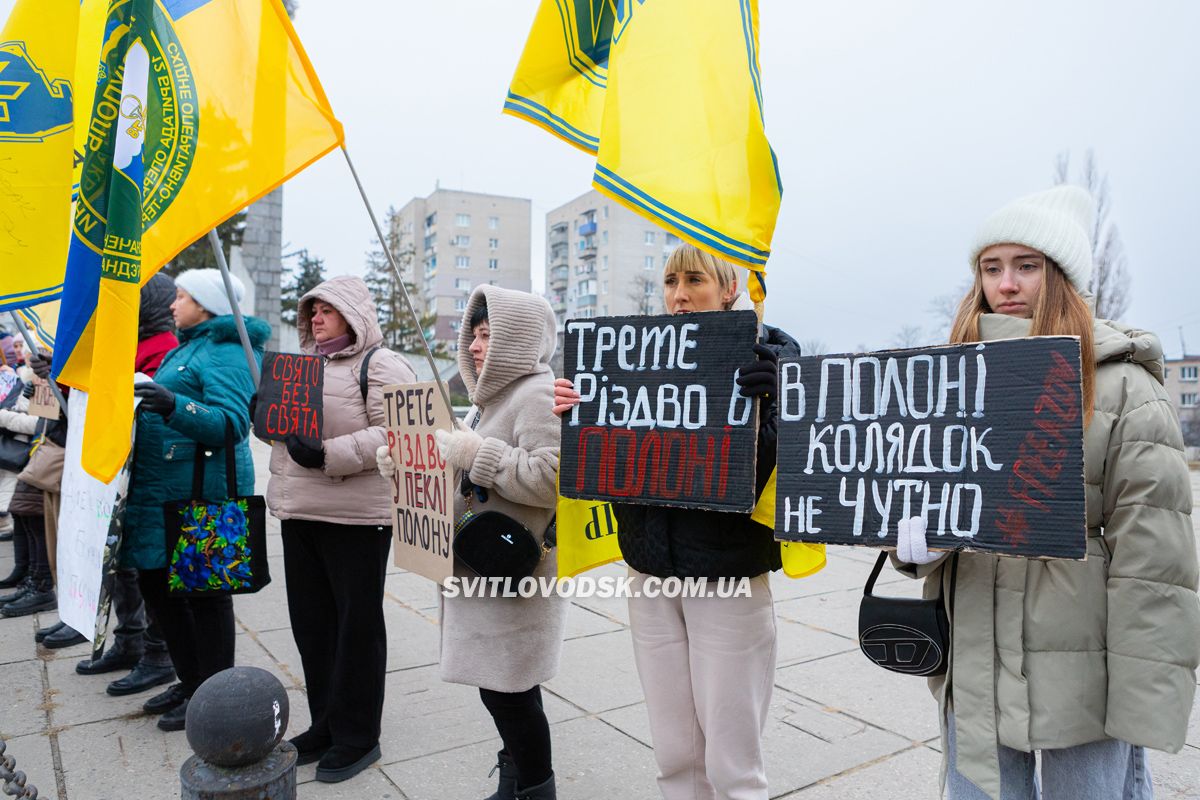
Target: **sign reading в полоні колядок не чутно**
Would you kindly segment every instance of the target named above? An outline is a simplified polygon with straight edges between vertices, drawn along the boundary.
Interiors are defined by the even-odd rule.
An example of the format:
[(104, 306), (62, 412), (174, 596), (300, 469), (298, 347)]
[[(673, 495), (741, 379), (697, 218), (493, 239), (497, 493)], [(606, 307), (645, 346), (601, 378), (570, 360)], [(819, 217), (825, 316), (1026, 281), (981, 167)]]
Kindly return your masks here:
[(908, 517), (924, 517), (930, 549), (965, 549), (1012, 556), (1083, 559), (1086, 546), (1079, 339), (1072, 337), (1037, 337), (861, 354), (803, 358), (780, 363), (776, 538), (829, 544), (895, 546), (897, 522)]
[(393, 540), (394, 564), (440, 583), (453, 574), (452, 538), (454, 530), (454, 502), (457, 486), (451, 486), (455, 471), (439, 454), (434, 433), (437, 429), (454, 430), (454, 414), (446, 405), (436, 382), (384, 386), (384, 406), (387, 419), (389, 452), (397, 468), (392, 478)]
[(290, 435), (295, 434), (308, 446), (319, 449), (322, 445), (323, 387), (323, 360), (320, 356), (266, 352), (263, 357), (254, 424), (255, 432), (261, 439), (283, 441)]
[(560, 464), (560, 493), (564, 497), (733, 511), (751, 511), (755, 501), (755, 460), (757, 444), (757, 402), (741, 394), (735, 382), (738, 368), (753, 360), (758, 320), (751, 310), (655, 316), (606, 317), (570, 320), (565, 326), (564, 369), (583, 401), (563, 415)]

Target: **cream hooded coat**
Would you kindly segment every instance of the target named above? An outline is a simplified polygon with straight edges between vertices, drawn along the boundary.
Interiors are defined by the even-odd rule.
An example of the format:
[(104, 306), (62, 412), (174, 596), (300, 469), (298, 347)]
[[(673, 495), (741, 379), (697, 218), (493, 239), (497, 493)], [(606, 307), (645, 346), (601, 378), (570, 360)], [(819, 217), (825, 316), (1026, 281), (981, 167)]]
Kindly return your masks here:
[[(546, 300), (530, 294), (486, 285), (473, 290), (459, 333), (459, 370), (473, 402), (465, 423), (483, 437), (469, 472), (472, 482), (488, 490), (488, 502), (473, 501), (474, 512), (497, 511), (521, 521), (540, 542), (555, 510), (561, 421), (553, 414), (553, 375), (548, 364), (556, 346), (556, 320)], [(443, 597), (441, 603), (441, 679), (502, 692), (522, 692), (548, 680), (557, 672), (567, 610), (566, 599), (558, 597)], [(486, 301), (489, 315), (490, 343), (483, 367), (478, 376), (469, 350), (473, 337), (469, 323), (473, 311)], [(535, 578), (556, 576), (556, 551), (552, 550), (534, 572)], [(454, 518), (459, 519), (466, 510), (466, 500), (457, 493)]]
[[(1094, 330), (1095, 411), (1084, 437), (1087, 552), (1086, 561), (1040, 561), (963, 552), (960, 556), (952, 628), (951, 668), (947, 676), (930, 679), (931, 690), (939, 700), (945, 749), (945, 712), (949, 704), (956, 718), (957, 770), (993, 798), (1001, 796), (997, 743), (1023, 752), (1070, 747), (1107, 738), (1176, 753), (1184, 743), (1196, 685), (1195, 670), (1200, 659), (1200, 603), (1197, 598), (1197, 556), (1191, 519), (1192, 495), (1178, 418), (1162, 384), (1162, 349), (1155, 335), (1098, 319)], [(988, 313), (980, 319), (981, 340), (1028, 337), (1031, 321)], [(921, 567), (902, 565), (901, 572), (926, 578), (925, 597), (937, 596), (939, 582), (950, 580), (940, 561)]]
[(382, 333), (375, 315), (375, 306), (366, 284), (358, 277), (340, 276), (324, 282), (300, 298), (297, 319), (302, 353), (317, 353), (311, 330), (312, 306), (317, 298), (337, 308), (355, 335), (347, 348), (325, 358), (322, 431), (325, 462), (323, 469), (306, 469), (291, 459), (283, 442), (272, 442), (267, 504), (276, 518), (313, 520), (345, 525), (392, 525), (390, 501), (391, 489), (376, 467), (376, 449), (386, 444), (386, 417), (383, 404), (383, 386), (415, 382), (415, 373), (405, 358), (384, 348), (376, 351), (369, 362), (367, 403), (363, 402), (360, 384), (361, 365), (367, 351), (382, 344)]

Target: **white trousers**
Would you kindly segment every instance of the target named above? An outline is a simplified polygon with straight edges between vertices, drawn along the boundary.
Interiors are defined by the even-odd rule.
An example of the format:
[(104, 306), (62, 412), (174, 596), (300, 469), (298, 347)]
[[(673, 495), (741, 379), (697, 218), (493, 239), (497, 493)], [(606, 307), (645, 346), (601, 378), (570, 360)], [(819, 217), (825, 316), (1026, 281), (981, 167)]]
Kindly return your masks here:
[(750, 580), (752, 597), (718, 597), (674, 598), (637, 596), (647, 576), (630, 569), (633, 586), (629, 607), (634, 655), (647, 706), (654, 752), (659, 771), (658, 784), (665, 800), (768, 800), (762, 741), (773, 689), (777, 647), (777, 630), (768, 572)]

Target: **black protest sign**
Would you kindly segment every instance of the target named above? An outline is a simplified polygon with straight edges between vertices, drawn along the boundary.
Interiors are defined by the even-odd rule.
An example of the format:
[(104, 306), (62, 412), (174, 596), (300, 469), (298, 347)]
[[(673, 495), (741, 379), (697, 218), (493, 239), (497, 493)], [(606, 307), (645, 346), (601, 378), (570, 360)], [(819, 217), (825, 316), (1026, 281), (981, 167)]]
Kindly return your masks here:
[(560, 492), (564, 497), (735, 511), (751, 511), (755, 501), (755, 462), (757, 430), (757, 403), (741, 394), (735, 384), (738, 368), (752, 361), (758, 321), (752, 311), (568, 320), (565, 328), (564, 371), (582, 396), (582, 402), (563, 416), (560, 464)]
[(848, 545), (895, 546), (898, 521), (911, 517), (924, 517), (930, 549), (964, 549), (1012, 556), (1083, 559), (1086, 539), (1079, 339), (1072, 337), (1035, 338), (789, 360), (780, 364), (778, 463), (775, 534), (777, 539)]
[(262, 439), (283, 441), (290, 435), (294, 434), (311, 447), (320, 448), (322, 440), (323, 392), (324, 384), (323, 359), (317, 356), (266, 352), (263, 359), (254, 424), (256, 434)]

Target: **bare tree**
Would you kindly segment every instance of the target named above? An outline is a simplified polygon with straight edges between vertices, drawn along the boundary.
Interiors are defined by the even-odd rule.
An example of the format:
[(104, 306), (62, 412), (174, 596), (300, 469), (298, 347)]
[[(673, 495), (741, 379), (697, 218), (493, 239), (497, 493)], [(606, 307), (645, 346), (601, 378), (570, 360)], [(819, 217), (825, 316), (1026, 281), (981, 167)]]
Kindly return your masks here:
[(936, 296), (930, 300), (928, 308), (929, 315), (933, 322), (931, 326), (929, 338), (938, 341), (948, 341), (952, 327), (962, 300), (971, 289), (973, 285), (973, 279), (968, 278), (953, 291)]
[(638, 275), (634, 279), (629, 288), (627, 296), (633, 302), (635, 314), (644, 315), (651, 315), (655, 313), (657, 306), (656, 299), (659, 289), (659, 282), (653, 277)]
[(900, 349), (904, 349), (918, 347), (928, 342), (928, 338), (919, 326), (907, 325), (901, 328), (893, 337), (891, 343), (891, 347)]
[(825, 355), (829, 353), (829, 348), (825, 341), (818, 338), (809, 338), (798, 342), (801, 354), (805, 356), (810, 356)]
[[(1087, 149), (1077, 183), (1091, 193), (1096, 205), (1096, 215), (1091, 237), (1093, 256), (1093, 268), (1089, 289), (1095, 300), (1096, 316), (1106, 319), (1120, 319), (1128, 309), (1131, 301), (1131, 282), (1127, 267), (1127, 258), (1117, 225), (1110, 218), (1112, 200), (1108, 175), (1100, 172), (1093, 149)], [(1056, 156), (1054, 176), (1055, 185), (1069, 183), (1071, 153), (1065, 151)]]

